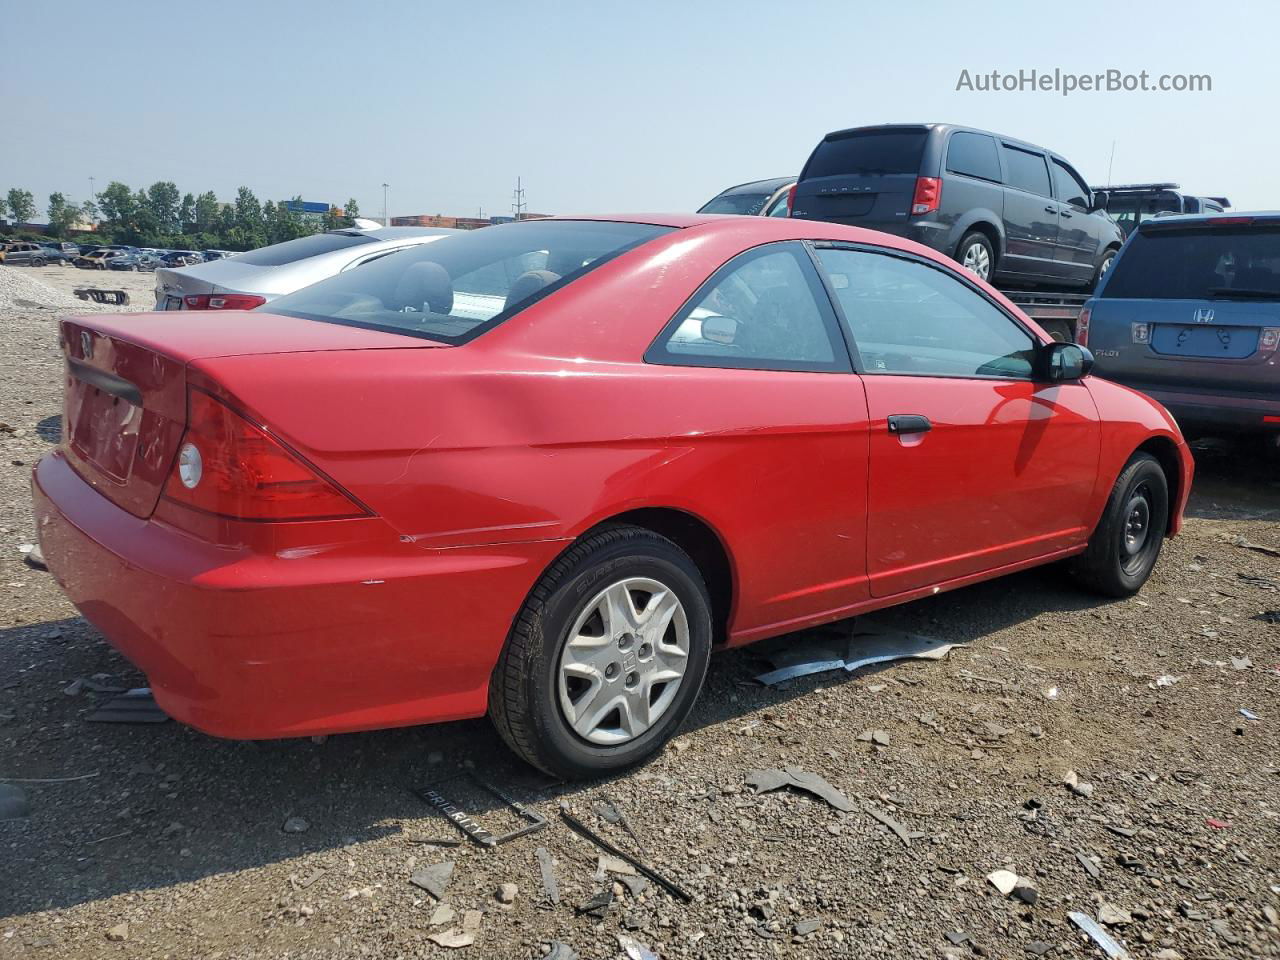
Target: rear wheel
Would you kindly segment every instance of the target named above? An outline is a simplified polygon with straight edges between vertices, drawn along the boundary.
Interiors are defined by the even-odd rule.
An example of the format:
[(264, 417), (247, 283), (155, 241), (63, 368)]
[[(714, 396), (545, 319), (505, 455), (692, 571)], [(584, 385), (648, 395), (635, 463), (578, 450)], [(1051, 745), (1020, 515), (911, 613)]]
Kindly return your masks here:
[(980, 231), (971, 231), (964, 236), (957, 248), (956, 261), (983, 280), (990, 280), (995, 264), (995, 255), (990, 240)]
[(657, 752), (681, 725), (695, 702), (706, 671), (712, 636), (710, 604), (703, 578), (693, 561), (675, 543), (644, 528), (621, 526), (601, 530), (575, 544), (542, 576), (515, 622), (490, 682), (489, 701), (491, 720), (507, 744), (528, 763), (564, 779), (601, 776), (639, 764)]
[(1158, 558), (1168, 523), (1168, 483), (1160, 463), (1150, 454), (1136, 453), (1116, 481), (1100, 521), (1089, 541), (1086, 551), (1071, 564), (1071, 571), (1080, 583), (1090, 589), (1109, 596), (1124, 597), (1138, 592), (1148, 579)]
[(31, 261), (31, 265), (35, 267), (44, 267), (46, 264), (46, 260), (42, 258), (37, 257)]
[(1117, 254), (1117, 250), (1111, 249), (1106, 252), (1102, 260), (1097, 267), (1089, 287), (1090, 292), (1095, 289), (1109, 271), (1115, 261)]

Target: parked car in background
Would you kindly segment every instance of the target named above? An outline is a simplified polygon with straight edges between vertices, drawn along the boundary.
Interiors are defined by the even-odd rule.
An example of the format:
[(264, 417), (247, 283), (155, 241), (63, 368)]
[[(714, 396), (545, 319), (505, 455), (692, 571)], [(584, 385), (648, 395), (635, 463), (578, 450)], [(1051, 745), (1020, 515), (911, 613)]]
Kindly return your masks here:
[(699, 214), (731, 214), (757, 216), (784, 217), (788, 215), (788, 196), (790, 189), (796, 182), (796, 177), (783, 177), (740, 184), (726, 189), (698, 210)]
[(1227, 197), (1203, 197), (1182, 194), (1178, 183), (1160, 183), (1117, 185), (1093, 188), (1096, 197), (1101, 197), (1106, 211), (1120, 227), (1126, 237), (1145, 219), (1178, 214), (1222, 213), (1231, 205)]
[(42, 245), (57, 250), (68, 255), (69, 258), (73, 258), (81, 252), (78, 245), (74, 243), (65, 241), (61, 242), (55, 241), (49, 241), (47, 242), (42, 242)]
[(694, 706), (714, 643), (742, 645), (1063, 559), (1087, 588), (1118, 597), (1139, 591), (1181, 520), (1191, 481), (1192, 460), (1169, 414), (1143, 395), (1090, 376), (1087, 350), (1050, 340), (995, 290), (938, 254), (886, 234), (786, 218), (662, 215), (637, 218), (537, 219), (436, 236), (243, 313), (89, 315), (63, 320), (67, 433), (34, 471), (35, 524), (50, 572), (91, 624), (141, 668), (165, 713), (215, 735), (243, 738), (315, 735), (490, 715), (506, 742), (524, 759), (558, 777), (600, 776), (637, 764), (661, 750)]
[(207, 261), (226, 259), (237, 255), (237, 252), (233, 251), (213, 249), (208, 249), (203, 252), (204, 259)]
[(74, 259), (59, 249), (48, 247), (42, 244), (33, 242), (16, 242), (5, 245), (4, 263), (11, 266), (23, 265), (28, 266), (41, 267), (51, 264), (65, 264)]
[(1130, 238), (1108, 277), (1085, 307), (1083, 341), (1096, 353), (1098, 374), (1148, 394), (1169, 409), (1187, 433), (1197, 435), (1246, 434), (1256, 436), (1271, 455), (1280, 454), (1280, 212), (1175, 216), (1144, 220)]
[(106, 265), (109, 260), (127, 255), (129, 251), (120, 249), (98, 248), (87, 254), (74, 258), (72, 262), (77, 268), (90, 269), (106, 269)]
[(900, 124), (856, 128), (829, 133), (816, 147), (802, 171), (793, 198), (791, 216), (859, 226), (905, 236), (948, 255), (982, 278), (1000, 283), (1091, 289), (1108, 269), (1125, 237), (1069, 161), (1052, 151), (986, 131), (945, 124)]
[(164, 267), (176, 267), (192, 265), (205, 262), (203, 254), (198, 251), (188, 250), (167, 251), (160, 256)]
[(156, 310), (249, 309), (325, 278), (411, 246), (432, 242), (458, 231), (442, 228), (392, 227), (369, 230), (345, 229), (307, 236), (246, 252), (231, 258), (180, 268), (163, 268), (156, 271)]
[(166, 264), (162, 257), (154, 254), (140, 251), (136, 253), (127, 253), (106, 261), (108, 269), (124, 271), (150, 272)]

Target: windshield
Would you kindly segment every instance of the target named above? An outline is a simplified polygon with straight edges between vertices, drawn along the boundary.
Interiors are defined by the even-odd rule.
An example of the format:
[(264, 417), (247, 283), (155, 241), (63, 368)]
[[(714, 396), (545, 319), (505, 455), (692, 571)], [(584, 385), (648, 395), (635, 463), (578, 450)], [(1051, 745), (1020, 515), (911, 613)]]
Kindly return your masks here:
[(336, 232), (311, 235), (253, 250), (243, 254), (238, 258), (241, 263), (260, 266), (279, 266), (360, 244), (375, 242), (375, 238), (364, 234)]
[(802, 175), (802, 179), (842, 175), (914, 174), (919, 172), (927, 134), (926, 130), (871, 130), (822, 141), (811, 156)]
[(1113, 267), (1101, 295), (1105, 298), (1170, 299), (1260, 298), (1272, 299), (1280, 296), (1280, 225), (1260, 225), (1225, 228), (1161, 228), (1138, 231)]
[(493, 226), (457, 234), (392, 254), (280, 298), (259, 309), (266, 312), (404, 333), (454, 344), (466, 342), (549, 293), (568, 284), (606, 261), (671, 229), (653, 225), (616, 222), (536, 220)]
[(704, 214), (732, 214), (753, 216), (758, 215), (771, 195), (771, 193), (727, 193), (716, 197), (701, 208), (696, 212)]

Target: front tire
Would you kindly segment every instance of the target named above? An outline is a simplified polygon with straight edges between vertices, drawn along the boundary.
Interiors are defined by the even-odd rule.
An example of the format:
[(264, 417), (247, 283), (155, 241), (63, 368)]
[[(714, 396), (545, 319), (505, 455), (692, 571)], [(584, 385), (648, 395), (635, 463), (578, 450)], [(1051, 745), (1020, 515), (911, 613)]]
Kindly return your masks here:
[(957, 248), (955, 259), (963, 267), (985, 281), (990, 281), (995, 268), (996, 257), (990, 241), (987, 236), (979, 231), (971, 231), (962, 238)]
[(1158, 558), (1167, 527), (1169, 497), (1167, 479), (1158, 461), (1148, 453), (1136, 453), (1116, 481), (1100, 521), (1089, 541), (1086, 551), (1073, 562), (1070, 568), (1076, 579), (1088, 589), (1109, 596), (1123, 598), (1137, 593), (1148, 579)]
[(688, 555), (670, 540), (642, 527), (616, 526), (603, 529), (576, 542), (538, 581), (516, 620), (490, 680), (489, 706), (492, 722), (511, 749), (529, 763), (555, 776), (571, 779), (603, 776), (640, 764), (656, 753), (680, 726), (694, 705), (706, 672), (712, 637), (710, 601), (702, 575)]

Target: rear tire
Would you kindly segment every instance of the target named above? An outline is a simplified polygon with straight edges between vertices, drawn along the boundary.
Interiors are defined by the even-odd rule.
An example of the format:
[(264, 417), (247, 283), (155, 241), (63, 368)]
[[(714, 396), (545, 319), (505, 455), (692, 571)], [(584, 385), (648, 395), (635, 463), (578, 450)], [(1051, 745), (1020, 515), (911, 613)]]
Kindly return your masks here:
[(34, 258), (31, 263), (32, 266), (37, 267), (43, 267), (46, 265), (46, 261), (42, 258)]
[[(542, 575), (516, 619), (490, 681), (489, 710), (492, 722), (508, 746), (528, 763), (555, 776), (570, 779), (602, 776), (640, 764), (661, 749), (691, 711), (705, 675), (712, 639), (710, 603), (703, 577), (689, 556), (669, 539), (635, 525), (604, 528), (576, 543)], [(653, 615), (645, 620), (634, 619), (636, 612)], [(661, 678), (679, 670), (679, 680)]]
[(963, 267), (985, 281), (990, 281), (995, 269), (996, 257), (990, 241), (985, 234), (979, 231), (969, 231), (961, 240), (957, 247), (955, 259)]
[(1071, 563), (1070, 570), (1077, 581), (1087, 589), (1112, 597), (1126, 597), (1137, 593), (1147, 581), (1157, 561), (1168, 524), (1168, 483), (1160, 464), (1153, 456), (1140, 452), (1133, 456), (1117, 479), (1101, 518), (1090, 539), (1086, 551)]
[(1118, 251), (1113, 249), (1107, 251), (1096, 269), (1088, 289), (1091, 292), (1096, 289), (1102, 279), (1114, 264)]

